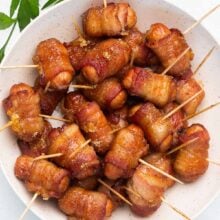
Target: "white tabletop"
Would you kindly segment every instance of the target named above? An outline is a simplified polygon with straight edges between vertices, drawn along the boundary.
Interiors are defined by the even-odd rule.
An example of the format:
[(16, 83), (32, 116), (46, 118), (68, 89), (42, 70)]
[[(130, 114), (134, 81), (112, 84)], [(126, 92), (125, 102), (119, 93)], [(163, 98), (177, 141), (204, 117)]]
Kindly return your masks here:
[[(15, 194), (8, 184), (0, 169), (0, 220), (16, 220), (20, 215), (25, 208), (24, 204), (20, 200)], [(193, 17), (197, 19), (201, 17), (201, 15), (209, 9), (218, 4), (220, 4), (220, 0), (166, 0), (171, 3), (172, 3), (181, 8), (192, 15)], [(212, 15), (206, 20), (202, 23), (220, 44), (220, 10)], [(201, 214), (196, 220), (205, 220), (209, 219), (214, 220), (220, 220), (220, 195), (206, 211)], [(0, 11), (4, 11), (4, 12), (8, 13), (11, 0), (1, 0), (0, 5)], [(9, 31), (0, 31), (0, 47), (4, 43), (8, 35)], [(35, 215), (30, 212), (26, 215), (26, 219), (33, 220), (39, 220)], [(16, 30), (11, 40), (12, 43), (19, 36), (19, 32), (20, 31)], [(40, 0), (41, 3), (46, 2), (41, 0)], [(7, 47), (10, 48), (11, 44)], [(4, 145), (0, 147), (5, 147)]]

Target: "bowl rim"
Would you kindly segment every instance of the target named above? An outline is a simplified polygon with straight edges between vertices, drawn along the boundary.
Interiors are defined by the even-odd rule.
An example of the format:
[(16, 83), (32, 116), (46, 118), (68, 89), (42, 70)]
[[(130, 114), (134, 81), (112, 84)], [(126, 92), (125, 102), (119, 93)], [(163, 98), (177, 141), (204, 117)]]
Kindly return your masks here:
[[(10, 48), (5, 55), (0, 65), (0, 66), (4, 66), (4, 64), (13, 50), (14, 46), (19, 42), (23, 35), (25, 35), (32, 27), (37, 22), (52, 11), (57, 9), (57, 8), (61, 7), (66, 4), (67, 4), (73, 0), (66, 0), (64, 1), (59, 3), (59, 4), (52, 6), (52, 7), (40, 12), (39, 16), (30, 23), (23, 31), (19, 32), (19, 36), (15, 39), (15, 41), (11, 43)], [(22, 203), (26, 206), (29, 201), (27, 201), (22, 196), (21, 198), (18, 191), (16, 191), (16, 190), (11, 182), (10, 178), (7, 173), (1, 160), (0, 161), (0, 167), (3, 173), (4, 177), (7, 181), (12, 190), (13, 190), (15, 194)], [(207, 203), (198, 211), (194, 215), (189, 218), (194, 219), (195, 219), (203, 213), (220, 194), (220, 189), (215, 192)], [(168, 5), (173, 7), (177, 9), (186, 15), (194, 21), (196, 21), (196, 18), (191, 14), (184, 9), (181, 8), (175, 4), (170, 2), (167, 0), (159, 0), (164, 2)], [(203, 22), (198, 25), (198, 27), (202, 27), (210, 36), (212, 38), (216, 45), (215, 49), (220, 48), (220, 44), (216, 38), (216, 37), (212, 35), (208, 29), (207, 24), (206, 26)], [(40, 219), (41, 218), (36, 210), (34, 210), (32, 205), (32, 207), (30, 207), (29, 212), (32, 212), (35, 216), (36, 217)], [(127, 2), (125, 1), (123, 0), (123, 2)], [(140, 1), (144, 1), (146, 0), (142, 0)], [(2, 70), (0, 70), (1, 74)], [(114, 2), (114, 0), (111, 1)], [(214, 5), (213, 8), (215, 7)]]

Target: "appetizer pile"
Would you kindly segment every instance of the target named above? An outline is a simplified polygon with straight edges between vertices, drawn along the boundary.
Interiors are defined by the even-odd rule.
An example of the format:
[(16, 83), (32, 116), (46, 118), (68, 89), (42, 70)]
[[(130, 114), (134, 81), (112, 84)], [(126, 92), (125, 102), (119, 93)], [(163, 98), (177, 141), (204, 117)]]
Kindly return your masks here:
[[(204, 90), (193, 76), (191, 68), (191, 61), (194, 55), (180, 30), (169, 28), (161, 23), (152, 24), (144, 34), (136, 28), (137, 17), (135, 12), (128, 3), (109, 3), (106, 8), (102, 6), (89, 8), (83, 15), (83, 33), (71, 42), (62, 43), (57, 39), (48, 39), (42, 42), (37, 46), (33, 61), (37, 66), (39, 73), (33, 86), (21, 83), (12, 86), (9, 95), (3, 102), (4, 109), (10, 120), (11, 129), (17, 137), (21, 155), (15, 163), (15, 174), (17, 178), (23, 181), (28, 191), (36, 193), (46, 200), (52, 198), (57, 199), (58, 208), (68, 216), (86, 220), (102, 220), (107, 217), (119, 206), (125, 205), (124, 201), (101, 183), (103, 181), (129, 201), (132, 212), (139, 216), (146, 217), (156, 211), (160, 206), (165, 191), (174, 185), (175, 181), (140, 162), (144, 161), (186, 183), (194, 182), (208, 169), (208, 163), (209, 133), (202, 124), (194, 124), (188, 125), (186, 118), (195, 113), (205, 95)], [(43, 115), (51, 115), (58, 106), (66, 122), (62, 127), (53, 128)], [(49, 159), (38, 159), (43, 154), (48, 155), (61, 154)], [(184, 147), (172, 153), (171, 150), (180, 145)], [(179, 61), (172, 65), (185, 50), (186, 52)], [(72, 91), (73, 86), (80, 88)]]

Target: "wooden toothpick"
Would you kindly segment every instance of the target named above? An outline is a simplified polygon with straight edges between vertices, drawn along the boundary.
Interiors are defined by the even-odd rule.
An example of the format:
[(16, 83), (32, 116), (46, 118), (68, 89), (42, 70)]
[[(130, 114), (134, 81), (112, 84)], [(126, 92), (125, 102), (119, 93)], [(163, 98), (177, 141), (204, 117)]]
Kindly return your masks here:
[(12, 121), (8, 121), (7, 123), (0, 128), (0, 132), (9, 127), (12, 126), (13, 122)]
[(43, 155), (42, 155), (38, 157), (34, 158), (33, 162), (34, 161), (36, 161), (40, 160), (53, 158), (62, 156), (64, 154), (62, 153), (55, 153), (57, 154)]
[(165, 75), (179, 60), (180, 62), (180, 60), (190, 49), (190, 47), (187, 47), (177, 58), (175, 61), (162, 72), (161, 75)]
[(133, 204), (123, 196), (111, 187), (106, 183), (100, 179), (98, 179), (98, 182), (104, 186), (117, 196), (126, 203), (131, 206), (133, 206)]
[(183, 33), (184, 35), (188, 33), (198, 25), (206, 18), (210, 15), (220, 7), (220, 4), (216, 6), (209, 11), (205, 14), (197, 21), (191, 26), (184, 31)]
[(166, 204), (177, 213), (183, 217), (183, 218), (187, 220), (191, 220), (191, 218), (190, 218), (184, 213), (175, 207), (169, 202), (167, 200), (166, 201), (164, 197), (160, 197), (162, 201)]
[(183, 122), (188, 120), (205, 112), (219, 105), (220, 103), (220, 102), (218, 102), (216, 103), (211, 105), (195, 113), (185, 117), (182, 121), (183, 121)]
[(104, 9), (105, 8), (107, 7), (107, 0), (103, 0)]
[(190, 144), (195, 142), (195, 141), (199, 139), (197, 136), (196, 138), (194, 138), (184, 143), (177, 147), (176, 147), (165, 154), (168, 155), (169, 155), (181, 149)]
[(46, 85), (45, 90), (44, 88), (44, 92), (45, 94), (48, 90), (51, 84), (50, 80)]
[(215, 45), (205, 56), (201, 62), (195, 70), (193, 74), (194, 75), (196, 75), (200, 69), (208, 59), (214, 50), (215, 49)]
[(77, 23), (75, 19), (73, 19), (73, 23), (76, 31), (79, 37), (79, 38), (84, 39), (84, 35), (83, 32), (82, 32), (80, 27), (78, 23)]
[(198, 96), (203, 92), (203, 89), (200, 90), (195, 94), (188, 99), (184, 102), (171, 111), (166, 114), (161, 120), (162, 121), (166, 120), (168, 118), (174, 114), (180, 109), (186, 105)]
[(136, 192), (129, 187), (123, 186), (123, 188), (127, 190), (129, 192), (133, 194), (138, 197), (143, 199), (141, 195)]
[(96, 87), (96, 85), (80, 85), (72, 84), (68, 87), (83, 89), (95, 89)]
[(86, 141), (81, 145), (74, 150), (69, 157), (72, 158), (82, 149), (86, 146), (91, 142), (91, 139), (89, 139)]
[(109, 132), (109, 134), (113, 134), (121, 130), (122, 129), (123, 129), (123, 127), (121, 128), (117, 128), (112, 130), (112, 131)]
[(212, 159), (207, 158), (206, 160), (210, 163), (220, 166), (220, 161), (216, 161)]
[[(180, 215), (185, 219), (187, 220), (191, 220), (187, 215), (175, 207), (166, 200), (165, 199), (165, 198), (161, 196), (160, 198), (161, 200), (162, 201), (169, 206), (173, 210)], [(144, 199), (142, 196), (133, 190), (129, 188), (124, 186), (123, 188), (127, 190), (128, 192), (132, 193), (136, 196), (140, 198)]]
[(71, 123), (71, 121), (67, 119), (62, 118), (54, 116), (46, 115), (43, 114), (39, 114), (39, 116), (45, 118), (55, 120), (64, 122)]
[(159, 173), (173, 180), (178, 183), (182, 184), (183, 185), (184, 183), (178, 179), (171, 175), (156, 167), (142, 159), (139, 159), (139, 162), (144, 165), (145, 165)]
[(36, 192), (30, 201), (27, 205), (26, 208), (19, 218), (19, 220), (23, 220), (25, 216), (34, 202), (37, 198), (39, 194), (37, 193)]
[(14, 65), (10, 66), (0, 66), (0, 69), (10, 69), (25, 68), (36, 68), (39, 66), (37, 65)]

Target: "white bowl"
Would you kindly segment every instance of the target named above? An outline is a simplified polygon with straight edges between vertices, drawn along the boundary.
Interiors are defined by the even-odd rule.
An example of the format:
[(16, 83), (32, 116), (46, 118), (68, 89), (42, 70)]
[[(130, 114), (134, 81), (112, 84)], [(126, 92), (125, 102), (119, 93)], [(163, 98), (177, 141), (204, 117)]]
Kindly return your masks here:
[[(38, 43), (42, 40), (52, 37), (56, 37), (62, 41), (70, 41), (77, 36), (73, 26), (73, 19), (77, 20), (80, 24), (81, 20), (80, 15), (92, 5), (102, 5), (102, 0), (90, 1), (92, 0), (74, 1), (68, 0), (49, 10), (37, 19), (24, 31), (12, 49), (5, 58), (1, 65), (32, 64), (32, 56)], [(208, 170), (204, 176), (194, 183), (181, 186), (177, 185), (166, 192), (166, 199), (185, 213), (192, 218), (195, 218), (214, 198), (218, 194), (220, 183), (220, 168), (211, 164)], [(188, 14), (162, 0), (130, 0), (128, 1), (137, 13), (138, 19), (138, 28), (143, 31), (147, 30), (152, 23), (159, 22), (163, 22), (169, 26), (184, 30), (191, 25), (194, 21)], [(23, 183), (15, 178), (13, 170), (15, 161), (20, 153), (16, 143), (16, 139), (9, 130), (2, 131), (0, 135), (1, 150), (0, 157), (1, 165), (4, 173), (10, 185), (24, 203), (28, 203), (33, 195), (26, 191)], [(202, 68), (196, 77), (203, 82), (206, 93), (206, 96), (201, 107), (207, 106), (215, 102), (219, 99), (220, 91), (219, 83), (220, 79), (220, 67), (219, 63), (220, 57), (219, 48), (216, 48), (212, 56)], [(210, 133), (211, 138), (209, 154), (212, 159), (220, 159), (220, 141), (219, 137), (220, 123), (220, 110), (216, 108), (202, 115), (195, 118), (191, 122), (198, 122), (204, 124)], [(203, 27), (199, 26), (185, 37), (195, 53), (195, 58), (193, 62), (193, 68), (195, 68), (210, 48), (218, 44)], [(14, 83), (25, 82), (33, 85), (34, 80), (36, 73), (29, 69), (17, 69), (15, 70), (5, 70), (1, 71), (0, 89), (0, 100), (3, 100), (8, 94), (10, 88)], [(60, 212), (54, 203), (50, 202), (46, 202), (38, 199), (31, 208), (38, 217), (45, 220), (51, 219), (56, 220), (66, 219), (64, 215)], [(181, 219), (176, 213), (164, 204), (149, 218), (150, 220)], [(127, 208), (119, 209), (113, 213), (111, 219), (140, 219), (133, 215)], [(5, 124), (8, 120), (2, 107), (0, 109), (0, 125)]]

